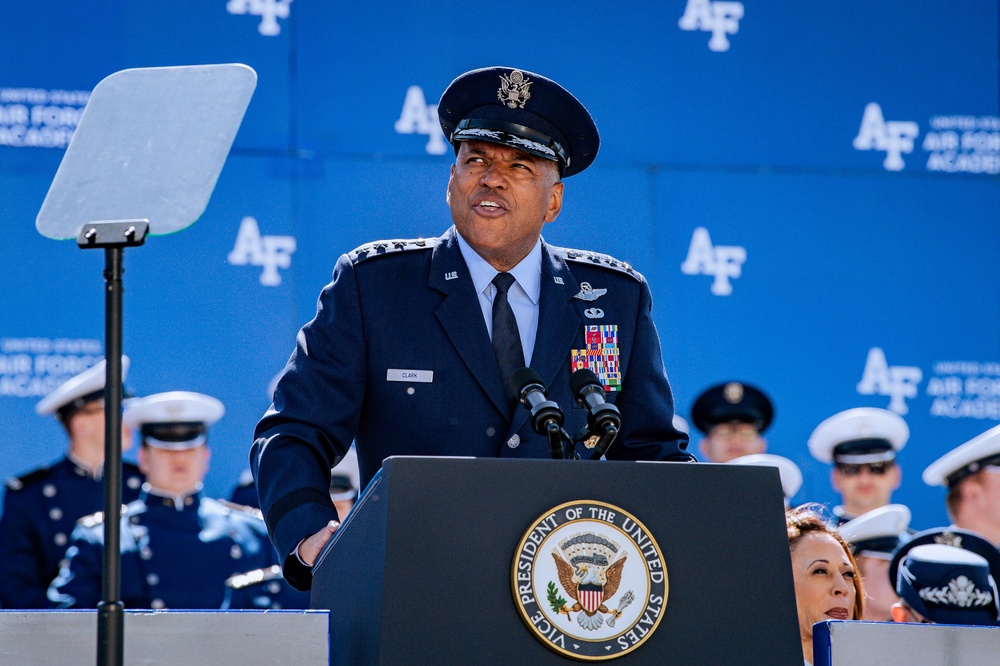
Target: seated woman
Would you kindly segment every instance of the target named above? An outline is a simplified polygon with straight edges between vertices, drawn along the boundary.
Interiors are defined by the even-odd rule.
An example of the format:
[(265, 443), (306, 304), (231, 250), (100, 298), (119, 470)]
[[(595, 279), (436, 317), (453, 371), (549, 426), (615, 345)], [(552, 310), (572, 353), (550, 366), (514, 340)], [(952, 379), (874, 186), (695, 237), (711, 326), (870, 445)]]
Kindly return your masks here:
[(848, 545), (840, 535), (827, 524), (816, 510), (805, 505), (786, 512), (786, 526), (789, 542), (803, 656), (806, 664), (811, 664), (813, 659), (813, 624), (827, 620), (858, 620), (863, 616), (864, 592), (857, 565)]

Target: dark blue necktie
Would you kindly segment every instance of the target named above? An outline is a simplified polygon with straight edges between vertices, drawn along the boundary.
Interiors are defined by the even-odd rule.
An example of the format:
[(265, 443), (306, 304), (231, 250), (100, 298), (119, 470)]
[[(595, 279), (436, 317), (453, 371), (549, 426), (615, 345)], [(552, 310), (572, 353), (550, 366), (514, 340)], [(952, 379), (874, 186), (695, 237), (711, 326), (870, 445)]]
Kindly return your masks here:
[(526, 366), (516, 319), (508, 301), (508, 291), (516, 279), (510, 274), (501, 272), (496, 275), (492, 281), (497, 291), (492, 304), (492, 343), (501, 377), (502, 386), (509, 403), (509, 415), (512, 415), (517, 403), (517, 397), (510, 385), (510, 379), (514, 372)]

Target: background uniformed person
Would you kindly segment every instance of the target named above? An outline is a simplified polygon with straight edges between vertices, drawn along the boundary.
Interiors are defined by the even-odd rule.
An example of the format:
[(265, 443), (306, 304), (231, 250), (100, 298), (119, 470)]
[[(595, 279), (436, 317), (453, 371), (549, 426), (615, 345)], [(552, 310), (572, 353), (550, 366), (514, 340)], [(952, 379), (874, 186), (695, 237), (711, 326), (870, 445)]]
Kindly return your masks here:
[(785, 510), (790, 507), (792, 499), (801, 487), (803, 479), (800, 468), (792, 461), (784, 457), (765, 453), (760, 453), (742, 456), (729, 460), (727, 464), (777, 467), (784, 497)]
[(752, 385), (736, 381), (730, 381), (710, 387), (700, 394), (693, 404), (691, 416), (694, 424), (705, 435), (698, 444), (699, 452), (706, 461), (724, 463), (741, 456), (764, 453), (767, 447), (763, 434), (772, 422), (774, 414), (773, 404), (764, 392)]
[[(123, 419), (142, 434), (138, 461), (147, 478), (140, 498), (128, 504), (121, 520), (121, 598), (126, 608), (220, 609), (226, 596), (225, 580), (235, 574), (276, 564), (263, 522), (255, 510), (235, 508), (201, 495), (202, 481), (208, 468), (210, 454), (207, 444), (207, 428), (221, 418), (225, 410), (221, 402), (204, 394), (178, 391), (153, 395), (129, 402)], [(74, 531), (66, 562), (49, 591), (50, 598), (61, 607), (94, 608), (101, 598), (103, 529), (100, 513), (83, 518)]]
[(311, 585), (311, 565), (336, 528), (338, 516), (329, 496), (330, 467), (356, 440), (362, 488), (391, 454), (551, 458), (548, 439), (535, 433), (509, 379), (523, 366), (535, 369), (548, 389), (548, 398), (564, 407), (567, 433), (576, 433), (586, 425), (586, 410), (574, 408), (569, 375), (583, 365), (594, 371), (621, 415), (622, 428), (606, 455), (608, 459), (693, 460), (685, 450), (687, 438), (672, 427), (673, 401), (651, 312), (651, 296), (645, 279), (627, 264), (598, 253), (556, 247), (541, 240), (541, 229), (561, 213), (565, 178), (584, 170), (595, 158), (599, 144), (598, 131), (587, 109), (560, 85), (536, 73), (504, 67), (467, 71), (448, 86), (437, 107), (443, 132), (457, 151), (445, 194), (454, 226), (438, 238), (375, 242), (340, 257), (331, 283), (322, 291), (316, 317), (299, 332), (297, 346), (275, 390), (273, 405), (258, 424), (250, 459), (262, 506), (288, 579), (302, 589)]
[(808, 441), (809, 452), (819, 461), (832, 464), (831, 485), (841, 496), (842, 503), (832, 510), (841, 524), (870, 511), (890, 503), (892, 494), (901, 484), (901, 471), (896, 461), (897, 454), (905, 445), (909, 437), (909, 428), (901, 416), (884, 409), (864, 407), (843, 411), (825, 420), (816, 427)]
[(867, 599), (862, 619), (873, 621), (892, 621), (892, 606), (900, 600), (888, 575), (889, 564), (893, 554), (901, 545), (910, 539), (908, 528), (912, 513), (905, 505), (891, 504), (873, 510), (840, 525), (838, 531), (850, 546), (863, 577)]
[(955, 526), (980, 534), (993, 544), (1000, 547), (1000, 426), (996, 426), (949, 452), (927, 467), (923, 474), (923, 480), (930, 485), (947, 486), (946, 509)]
[(901, 600), (892, 608), (893, 620), (899, 622), (925, 622), (946, 624), (997, 626), (1000, 603), (996, 582), (1000, 575), (1000, 552), (987, 541), (976, 534), (965, 530), (950, 528), (936, 528), (918, 533), (898, 548), (893, 554), (888, 573)]
[[(104, 360), (63, 383), (38, 403), (35, 411), (42, 416), (55, 415), (68, 435), (68, 447), (65, 456), (57, 462), (7, 481), (3, 515), (0, 519), (0, 608), (35, 609), (50, 607), (45, 592), (57, 573), (75, 523), (81, 517), (103, 508), (103, 468), (105, 448), (105, 417), (104, 406), (105, 364)], [(123, 462), (122, 499), (129, 502), (138, 496), (142, 476), (135, 464)], [(125, 450), (132, 446), (132, 434), (127, 424), (123, 424), (122, 445)], [(127, 375), (130, 359), (122, 357), (122, 377)]]

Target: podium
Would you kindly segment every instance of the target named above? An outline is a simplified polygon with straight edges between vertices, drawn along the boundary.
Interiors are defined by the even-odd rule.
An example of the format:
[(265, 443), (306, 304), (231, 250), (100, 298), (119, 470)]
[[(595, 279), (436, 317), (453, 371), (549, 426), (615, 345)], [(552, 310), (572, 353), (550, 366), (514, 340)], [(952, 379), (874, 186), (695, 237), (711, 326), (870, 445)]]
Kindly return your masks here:
[[(393, 457), (388, 459), (315, 564), (311, 607), (331, 610), (331, 664), (462, 663), (566, 663), (571, 659), (633, 664), (801, 664), (802, 660), (780, 481), (776, 468), (708, 464), (590, 461)], [(593, 580), (576, 585), (554, 573), (560, 558), (579, 573), (594, 564), (606, 581), (603, 602)], [(529, 575), (539, 577), (533, 592), (527, 589)], [(565, 516), (580, 515), (591, 520), (573, 522)], [(583, 593), (596, 588), (597, 602)], [(587, 615), (598, 602), (604, 610)]]

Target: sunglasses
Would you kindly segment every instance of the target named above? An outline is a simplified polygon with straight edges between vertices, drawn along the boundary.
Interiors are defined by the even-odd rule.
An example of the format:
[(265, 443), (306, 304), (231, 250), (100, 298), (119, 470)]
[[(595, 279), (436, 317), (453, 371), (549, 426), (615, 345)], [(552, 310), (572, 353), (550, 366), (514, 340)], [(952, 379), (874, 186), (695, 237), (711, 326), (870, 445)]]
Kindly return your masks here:
[(893, 465), (894, 463), (890, 461), (877, 462), (860, 464), (837, 464), (837, 469), (846, 476), (855, 476), (860, 474), (863, 467), (867, 469), (870, 474), (878, 476), (884, 475)]

